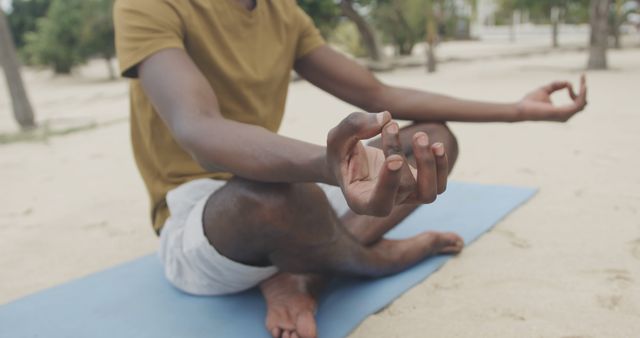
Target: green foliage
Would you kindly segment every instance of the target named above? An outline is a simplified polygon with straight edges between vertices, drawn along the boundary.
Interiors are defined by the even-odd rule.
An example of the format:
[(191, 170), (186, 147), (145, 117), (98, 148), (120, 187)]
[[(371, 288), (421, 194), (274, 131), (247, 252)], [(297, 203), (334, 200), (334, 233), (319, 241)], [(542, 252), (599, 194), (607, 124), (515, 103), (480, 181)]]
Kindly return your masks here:
[(113, 42), (113, 26), (111, 18), (111, 12), (112, 0), (53, 0), (46, 15), (47, 16), (38, 20), (36, 30), (25, 35), (26, 44), (23, 51), (28, 63), (52, 67), (55, 73), (60, 74), (70, 73), (73, 67), (85, 63), (89, 57), (98, 55), (104, 58), (111, 58), (115, 53)]
[(443, 39), (471, 39), (471, 25), (475, 15), (477, 15), (477, 1), (469, 0), (457, 3), (453, 1), (444, 1), (440, 0), (441, 13), (440, 22), (440, 34)]
[(377, 0), (373, 8), (371, 15), (375, 25), (382, 33), (382, 37), (385, 41), (393, 44), (399, 54), (404, 55), (410, 54), (415, 43), (424, 40), (426, 29), (426, 21), (425, 17), (426, 9), (426, 2), (422, 0)]
[(86, 59), (87, 55), (83, 54), (82, 48), (79, 48), (82, 40), (82, 33), (80, 29), (84, 22), (82, 7), (84, 0), (53, 0), (46, 17), (38, 20), (37, 25), (37, 30), (26, 35), (26, 45), (24, 51), (28, 59), (29, 63), (40, 65), (52, 66), (56, 73), (70, 73), (73, 66), (83, 63)]
[(325, 37), (329, 36), (338, 23), (340, 18), (340, 9), (334, 0), (298, 0), (299, 5), (314, 21), (314, 22), (321, 32)]
[(26, 33), (35, 31), (37, 27), (36, 23), (38, 19), (46, 15), (48, 9), (51, 2), (51, 0), (13, 0), (12, 5), (12, 10), (8, 17), (9, 25), (17, 48), (22, 48), (25, 43), (24, 37)]
[(85, 4), (83, 8), (85, 19), (82, 29), (81, 36), (82, 46), (84, 54), (92, 56), (99, 56), (109, 60), (115, 56), (114, 31), (112, 14), (113, 0), (85, 0)]
[(499, 9), (496, 15), (497, 23), (501, 24), (508, 23), (514, 10), (528, 11), (530, 20), (534, 23), (545, 24), (550, 22), (551, 7), (558, 7), (562, 12), (563, 21), (569, 23), (583, 23), (588, 21), (589, 0), (501, 0), (496, 3), (498, 3)]
[(367, 52), (363, 46), (360, 35), (354, 23), (350, 21), (341, 21), (334, 30), (331, 35), (331, 42), (336, 45), (345, 52), (356, 57), (367, 57)]

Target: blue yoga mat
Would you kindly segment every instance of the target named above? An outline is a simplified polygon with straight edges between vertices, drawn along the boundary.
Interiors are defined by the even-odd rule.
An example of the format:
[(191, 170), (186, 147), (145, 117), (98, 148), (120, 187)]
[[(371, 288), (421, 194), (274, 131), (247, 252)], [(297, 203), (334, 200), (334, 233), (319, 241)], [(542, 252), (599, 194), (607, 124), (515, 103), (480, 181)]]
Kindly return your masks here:
[[(80, 337), (107, 338), (120, 337), (159, 338), (163, 337), (200, 338), (205, 337), (228, 338), (253, 338), (270, 337), (264, 328), (265, 304), (259, 292), (255, 289), (237, 295), (218, 297), (197, 297), (184, 294), (171, 287), (164, 278), (159, 260), (153, 254), (98, 273), (40, 292), (0, 307), (0, 338), (41, 337), (56, 338)], [(451, 183), (446, 193), (434, 204), (422, 206), (387, 235), (391, 238), (403, 238), (426, 230), (456, 231), (469, 243), (488, 230), (512, 210), (526, 201), (535, 193), (535, 189), (462, 183)], [(450, 256), (438, 256), (429, 259), (407, 271), (390, 277), (375, 280), (341, 279), (334, 281), (319, 302), (318, 320), (320, 338), (344, 337), (369, 315), (381, 309), (442, 266)]]

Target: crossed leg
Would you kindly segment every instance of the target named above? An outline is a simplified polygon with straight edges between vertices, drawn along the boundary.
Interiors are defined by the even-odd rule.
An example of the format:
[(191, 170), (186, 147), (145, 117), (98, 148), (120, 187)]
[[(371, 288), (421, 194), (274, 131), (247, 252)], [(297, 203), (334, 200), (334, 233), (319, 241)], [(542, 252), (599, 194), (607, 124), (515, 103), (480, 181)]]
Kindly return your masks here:
[[(328, 280), (323, 276), (304, 274), (281, 273), (260, 284), (262, 291), (267, 301), (268, 309), (266, 320), (266, 326), (273, 337), (293, 338), (316, 337), (316, 326), (314, 317), (316, 306), (316, 298)], [(412, 212), (417, 206), (408, 205), (396, 207), (389, 216), (383, 218), (359, 215), (349, 212), (341, 217), (344, 225), (354, 236), (360, 242), (365, 245), (371, 245), (380, 240), (385, 233), (396, 225)], [(444, 143), (449, 160), (450, 170), (458, 157), (458, 146), (457, 141), (449, 129), (444, 124), (430, 123), (428, 124), (413, 124), (402, 129), (400, 133), (401, 144), (406, 145), (410, 144), (411, 137), (417, 132), (422, 131), (427, 133), (431, 141)], [(452, 234), (443, 234), (431, 233), (434, 253), (455, 253), (462, 248), (457, 246), (446, 246), (454, 238), (459, 238)], [(381, 147), (380, 139), (370, 142), (372, 146)], [(410, 155), (411, 151), (410, 146), (405, 146), (404, 153)], [(408, 155), (407, 160), (412, 161), (412, 157)]]
[[(314, 184), (271, 184), (235, 179), (213, 194), (207, 203), (203, 219), (205, 234), (212, 245), (223, 255), (233, 260), (250, 265), (264, 265), (273, 264), (285, 273), (263, 284), (263, 291), (269, 305), (268, 327), (275, 337), (315, 336), (315, 323), (312, 310), (315, 306), (315, 302), (308, 292), (308, 284), (299, 274), (380, 276), (391, 274), (407, 268), (431, 255), (444, 252), (451, 253), (458, 252), (463, 246), (457, 234), (424, 233), (405, 240), (385, 240), (380, 237), (413, 210), (413, 206), (398, 208), (389, 217), (377, 218), (348, 214), (339, 219), (332, 210), (323, 192)], [(443, 142), (449, 153), (449, 158), (452, 163), (457, 152), (455, 141), (444, 125), (429, 124), (412, 126), (401, 131), (401, 137), (410, 137), (417, 131), (426, 131), (433, 142)], [(295, 292), (299, 296), (295, 302), (287, 301), (280, 303), (290, 317), (292, 310), (298, 312), (294, 323), (287, 323), (272, 314), (277, 308), (272, 306), (277, 298), (283, 299)]]

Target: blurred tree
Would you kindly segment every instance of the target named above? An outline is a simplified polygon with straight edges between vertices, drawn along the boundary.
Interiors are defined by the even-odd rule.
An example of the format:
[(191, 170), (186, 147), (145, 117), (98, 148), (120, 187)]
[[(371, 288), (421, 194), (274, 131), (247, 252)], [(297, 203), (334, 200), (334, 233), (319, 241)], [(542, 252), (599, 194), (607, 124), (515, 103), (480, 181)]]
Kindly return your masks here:
[(471, 38), (471, 24), (474, 19), (474, 6), (476, 6), (475, 1), (469, 0), (461, 0), (457, 1), (436, 1), (436, 7), (440, 9), (437, 18), (436, 18), (439, 24), (439, 33), (442, 39), (448, 39), (467, 40)]
[(355, 24), (361, 36), (362, 41), (367, 52), (370, 58), (375, 61), (382, 61), (383, 57), (382, 49), (376, 36), (375, 32), (371, 26), (358, 11), (355, 7), (357, 5), (362, 6), (371, 5), (374, 0), (341, 0), (339, 2), (342, 14)]
[(31, 63), (40, 65), (51, 66), (56, 74), (69, 74), (73, 67), (84, 62), (87, 57), (84, 50), (80, 48), (82, 40), (82, 29), (84, 21), (83, 4), (85, 0), (53, 0), (45, 17), (38, 20), (36, 32), (26, 33), (25, 55)]
[(89, 57), (96, 56), (106, 60), (110, 79), (116, 78), (116, 74), (111, 61), (115, 55), (114, 38), (114, 30), (112, 20), (112, 12), (113, 0), (53, 0), (45, 17), (38, 20), (36, 31), (25, 34), (26, 44), (23, 51), (28, 61), (33, 64), (52, 67), (56, 74), (69, 74), (73, 67), (85, 63)]
[(590, 26), (591, 30), (590, 37), (590, 45), (587, 69), (607, 69), (607, 53), (606, 53), (608, 45), (608, 23), (610, 4), (610, 0), (591, 0), (590, 9)]
[(621, 33), (620, 31), (623, 24), (627, 22), (628, 18), (631, 14), (636, 12), (635, 6), (631, 3), (627, 1), (623, 0), (614, 0), (613, 9), (610, 13), (610, 32), (614, 39), (614, 48), (619, 49), (621, 48)]
[(368, 54), (362, 43), (360, 34), (355, 24), (351, 21), (347, 20), (342, 20), (332, 32), (330, 41), (337, 45), (341, 49), (350, 54), (356, 57), (368, 57)]
[(427, 58), (426, 62), (427, 66), (427, 72), (432, 73), (436, 71), (435, 45), (437, 42), (437, 26), (435, 10), (434, 5), (434, 0), (427, 0), (425, 14), (426, 14), (427, 48)]
[(116, 79), (116, 72), (113, 66), (112, 60), (115, 56), (114, 33), (112, 14), (113, 0), (84, 0), (83, 15), (85, 19), (82, 28), (80, 39), (81, 54), (84, 56), (98, 56), (106, 61), (109, 77), (111, 79)]
[(424, 40), (426, 31), (425, 26), (426, 20), (425, 16), (427, 4), (426, 0), (378, 0), (372, 8), (372, 18), (376, 26), (382, 33), (384, 40), (393, 44), (398, 55), (410, 55), (416, 43)]
[(334, 0), (298, 0), (299, 6), (313, 19), (315, 24), (324, 36), (328, 37), (338, 24), (340, 16), (340, 9)]
[(27, 130), (35, 127), (34, 114), (24, 86), (20, 71), (20, 65), (17, 57), (14, 43), (4, 11), (0, 10), (0, 63), (5, 75), (7, 85), (9, 89), (13, 108), (14, 117), (22, 130)]
[[(551, 24), (551, 43), (553, 47), (558, 47), (559, 24), (564, 21), (570, 22), (581, 23), (587, 21), (587, 16), (588, 0), (500, 0), (498, 16), (508, 17), (511, 28), (511, 33), (515, 30), (513, 26), (515, 22), (514, 15), (517, 11), (528, 13), (528, 17), (532, 22), (540, 24)], [(513, 32), (511, 35), (513, 40), (515, 39)]]
[(610, 20), (611, 33), (614, 38), (614, 48), (619, 49), (621, 48), (620, 35), (620, 26), (624, 23), (625, 19), (625, 15), (623, 13), (623, 8), (624, 0), (614, 0), (614, 9), (611, 13)]
[(505, 24), (505, 23), (509, 25), (509, 41), (514, 42), (516, 38), (515, 34), (516, 14), (520, 7), (520, 0), (497, 0), (498, 8), (496, 15), (496, 23), (499, 24)]
[(25, 43), (24, 37), (26, 33), (35, 31), (37, 27), (36, 23), (38, 19), (46, 15), (51, 0), (13, 0), (11, 13), (8, 14), (8, 18), (9, 24), (16, 47), (19, 49), (23, 47)]

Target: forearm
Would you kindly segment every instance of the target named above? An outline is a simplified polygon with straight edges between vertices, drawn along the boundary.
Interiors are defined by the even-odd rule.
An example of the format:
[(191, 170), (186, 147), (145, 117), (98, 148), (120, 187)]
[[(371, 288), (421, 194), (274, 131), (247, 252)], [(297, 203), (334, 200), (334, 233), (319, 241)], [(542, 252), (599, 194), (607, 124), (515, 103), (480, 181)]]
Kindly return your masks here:
[(493, 103), (459, 99), (443, 95), (399, 87), (385, 86), (378, 103), (380, 109), (390, 111), (395, 119), (429, 122), (443, 122), (447, 121), (468, 122), (514, 122), (518, 120), (518, 111), (515, 103)]
[(203, 116), (191, 121), (176, 132), (178, 140), (187, 151), (206, 169), (212, 171), (226, 171), (247, 179), (266, 182), (320, 182), (336, 185), (335, 179), (330, 175), (326, 161), (326, 148), (281, 136), (258, 126), (250, 125), (218, 117)]

